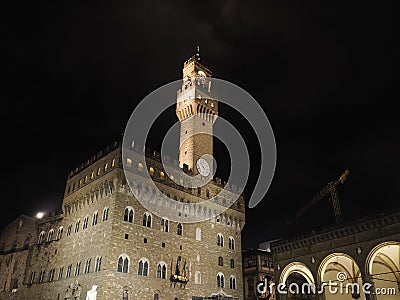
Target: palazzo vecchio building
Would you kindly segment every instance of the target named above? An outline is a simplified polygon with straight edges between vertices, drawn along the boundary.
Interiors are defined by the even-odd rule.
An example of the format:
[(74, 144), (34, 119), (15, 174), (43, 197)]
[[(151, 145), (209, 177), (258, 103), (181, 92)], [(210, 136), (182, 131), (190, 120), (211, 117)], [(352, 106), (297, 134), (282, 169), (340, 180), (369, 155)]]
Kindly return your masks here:
[[(162, 300), (243, 299), (241, 244), (241, 232), (245, 223), (245, 203), (240, 189), (217, 178), (200, 188), (188, 188), (175, 183), (164, 171), (159, 152), (149, 151), (140, 155), (141, 149), (132, 148), (132, 159), (123, 162), (121, 142), (115, 142), (87, 160), (69, 174), (60, 213), (52, 214), (40, 219), (22, 215), (4, 229), (1, 234), (0, 249), (0, 299), (48, 299), (67, 300), (92, 299), (103, 300), (130, 299)], [(182, 90), (178, 92), (176, 113), (181, 123), (181, 136), (199, 123), (212, 133), (213, 125), (218, 114), (218, 102), (203, 95), (196, 98), (199, 78), (211, 77), (211, 71), (206, 68), (197, 53), (184, 63)], [(123, 166), (140, 176), (146, 167), (159, 191), (175, 201), (164, 209), (173, 210), (182, 218), (182, 222), (173, 221), (148, 211), (136, 198), (127, 184)], [(204, 154), (213, 154), (212, 135), (198, 135), (181, 142), (179, 162), (174, 162), (189, 173), (197, 174), (196, 161)], [(209, 212), (202, 205), (203, 201), (218, 194), (224, 188), (241, 195), (232, 206), (211, 219), (205, 218)], [(184, 223), (184, 218), (193, 213), (204, 214), (205, 222)], [(146, 162), (141, 161), (139, 157), (145, 157)]]

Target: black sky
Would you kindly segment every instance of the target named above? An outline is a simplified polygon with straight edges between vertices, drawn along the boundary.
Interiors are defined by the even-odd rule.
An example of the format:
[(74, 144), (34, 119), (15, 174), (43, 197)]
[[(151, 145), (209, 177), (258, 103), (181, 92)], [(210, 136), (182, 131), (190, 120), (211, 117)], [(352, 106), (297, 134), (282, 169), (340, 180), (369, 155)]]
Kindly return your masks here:
[[(2, 116), (2, 192), (1, 229), (22, 213), (31, 215), (36, 211), (57, 209), (61, 202), (67, 175), (72, 168), (121, 136), (127, 121), (136, 104), (151, 91), (180, 77), (183, 62), (193, 54), (196, 45), (200, 44), (202, 54), (215, 76), (237, 84), (249, 92), (263, 107), (273, 127), (277, 144), (278, 156), (276, 174), (267, 196), (259, 206), (247, 212), (247, 223), (243, 233), (243, 247), (256, 247), (257, 243), (324, 226), (334, 222), (333, 212), (327, 197), (305, 215), (295, 227), (284, 224), (299, 208), (330, 181), (336, 179), (347, 167), (351, 171), (348, 181), (338, 189), (346, 220), (385, 210), (399, 204), (400, 131), (397, 106), (399, 96), (394, 81), (394, 57), (399, 53), (397, 45), (398, 34), (394, 28), (394, 8), (390, 2), (373, 1), (261, 1), (249, 3), (242, 1), (97, 1), (91, 4), (71, 1), (31, 2), (18, 4), (7, 11), (1, 31), (3, 86), (1, 90)], [(251, 133), (246, 141), (252, 147), (253, 173), (257, 170), (257, 146)], [(246, 132), (245, 121), (237, 122), (242, 132)], [(245, 190), (250, 193), (256, 173)], [(175, 121), (172, 109), (170, 120)]]

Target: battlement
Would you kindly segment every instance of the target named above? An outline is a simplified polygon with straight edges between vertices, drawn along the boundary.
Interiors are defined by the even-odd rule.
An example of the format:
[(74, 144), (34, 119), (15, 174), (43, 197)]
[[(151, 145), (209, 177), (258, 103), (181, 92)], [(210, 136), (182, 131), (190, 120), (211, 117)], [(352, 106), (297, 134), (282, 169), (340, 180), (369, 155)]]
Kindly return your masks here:
[(94, 163), (111, 152), (112, 151), (120, 147), (121, 147), (122, 143), (121, 141), (115, 141), (110, 145), (106, 146), (103, 150), (98, 151), (95, 155), (92, 155), (89, 159), (77, 166), (72, 170), (70, 172), (68, 176), (68, 179), (70, 179), (74, 177), (74, 176)]

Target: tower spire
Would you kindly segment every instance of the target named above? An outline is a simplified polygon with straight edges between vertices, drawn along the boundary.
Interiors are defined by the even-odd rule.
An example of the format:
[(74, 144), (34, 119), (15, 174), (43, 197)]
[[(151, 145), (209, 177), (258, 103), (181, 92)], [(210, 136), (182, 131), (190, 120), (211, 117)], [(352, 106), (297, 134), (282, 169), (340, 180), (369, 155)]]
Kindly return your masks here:
[(197, 61), (200, 61), (201, 57), (200, 59), (200, 47), (198, 44), (196, 47), (196, 52), (195, 56)]

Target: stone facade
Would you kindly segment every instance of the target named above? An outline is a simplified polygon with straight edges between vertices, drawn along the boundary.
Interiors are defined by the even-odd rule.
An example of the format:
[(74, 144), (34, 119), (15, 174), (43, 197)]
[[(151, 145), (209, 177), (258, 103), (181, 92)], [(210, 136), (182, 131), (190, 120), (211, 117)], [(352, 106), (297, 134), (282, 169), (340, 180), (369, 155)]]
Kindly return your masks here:
[[(132, 159), (122, 162), (122, 144), (116, 142), (77, 167), (68, 176), (62, 207), (62, 213), (36, 221), (28, 226), (29, 230), (33, 230), (34, 242), (30, 244), (25, 271), (15, 292), (16, 299), (84, 299), (93, 285), (97, 285), (97, 300), (122, 299), (158, 299), (181, 300), (215, 298), (219, 295), (229, 299), (243, 299), (242, 280), (241, 231), (245, 223), (245, 203), (242, 195), (231, 207), (212, 218), (207, 218), (209, 211), (202, 208), (202, 202), (217, 194), (224, 188), (241, 195), (241, 190), (218, 179), (211, 181), (201, 188), (187, 188), (175, 183), (165, 174), (159, 152), (145, 152), (146, 161), (140, 161), (139, 149), (132, 148)], [(163, 203), (159, 213), (150, 212), (136, 198), (128, 187), (123, 164), (139, 177), (147, 170), (158, 189), (155, 198), (161, 193), (168, 196), (174, 203)], [(181, 274), (185, 267), (188, 284), (172, 283), (169, 279), (175, 272), (177, 264)], [(174, 210), (182, 218), (182, 222), (174, 222), (162, 218), (163, 209)], [(185, 216), (196, 213), (204, 215), (205, 222), (185, 223)], [(140, 192), (147, 193), (147, 187), (138, 184)], [(0, 273), (3, 274), (4, 254)], [(192, 211), (185, 209), (191, 203)], [(203, 146), (197, 146), (198, 141), (194, 141), (194, 148)]]

